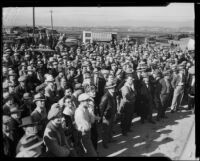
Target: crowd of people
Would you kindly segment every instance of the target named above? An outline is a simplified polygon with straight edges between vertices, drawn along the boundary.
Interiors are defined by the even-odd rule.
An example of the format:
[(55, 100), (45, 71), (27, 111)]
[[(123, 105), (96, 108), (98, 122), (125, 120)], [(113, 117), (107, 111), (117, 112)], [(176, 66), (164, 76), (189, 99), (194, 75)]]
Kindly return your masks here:
[[(106, 149), (109, 148), (109, 143), (114, 143), (113, 135), (116, 124), (120, 122), (121, 133), (125, 138), (134, 128), (131, 123), (135, 115), (140, 117), (141, 126), (146, 122), (153, 124), (159, 124), (159, 120), (169, 119), (166, 114), (166, 110), (169, 108), (171, 113), (179, 112), (183, 98), (187, 98), (188, 110), (194, 109), (195, 85), (195, 75), (194, 66), (195, 62), (194, 51), (189, 51), (176, 48), (163, 49), (161, 46), (152, 46), (148, 43), (131, 45), (126, 41), (122, 40), (118, 41), (89, 43), (74, 47), (69, 48), (63, 45), (63, 38), (60, 37), (57, 44), (53, 48), (45, 41), (34, 44), (25, 44), (17, 45), (3, 44), (2, 72), (3, 78), (3, 103), (2, 107), (3, 113), (2, 119), (3, 141), (3, 151), (5, 156), (14, 157), (49, 157), (53, 156), (64, 157), (83, 157), (87, 156), (94, 157), (98, 157), (98, 139), (102, 138), (102, 147)], [(51, 54), (46, 54), (45, 52), (37, 53), (34, 48), (47, 48), (55, 51)], [(155, 118), (153, 118), (153, 112), (157, 113)]]

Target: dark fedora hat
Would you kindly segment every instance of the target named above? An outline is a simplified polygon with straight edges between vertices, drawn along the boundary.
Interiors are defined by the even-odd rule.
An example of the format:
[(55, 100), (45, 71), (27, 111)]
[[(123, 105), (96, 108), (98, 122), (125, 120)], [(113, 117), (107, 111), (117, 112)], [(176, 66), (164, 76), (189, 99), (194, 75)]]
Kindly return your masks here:
[(38, 122), (34, 122), (31, 116), (27, 116), (27, 117), (22, 118), (22, 124), (18, 126), (20, 127), (23, 127), (32, 125), (36, 125), (37, 123)]

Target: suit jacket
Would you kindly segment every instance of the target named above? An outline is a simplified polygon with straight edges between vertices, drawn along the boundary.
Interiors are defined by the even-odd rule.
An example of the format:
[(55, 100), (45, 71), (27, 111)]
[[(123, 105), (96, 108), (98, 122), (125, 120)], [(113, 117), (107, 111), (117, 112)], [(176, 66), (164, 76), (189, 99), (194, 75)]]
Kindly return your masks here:
[(161, 105), (161, 101), (160, 97), (162, 89), (162, 84), (159, 82), (163, 82), (162, 79), (160, 79), (156, 81), (155, 84), (154, 97), (153, 95), (154, 102), (157, 108), (159, 108)]
[(53, 68), (49, 68), (48, 71), (49, 75), (50, 74), (55, 78), (58, 74), (58, 69)]
[(122, 101), (120, 102), (127, 103), (125, 102), (130, 103), (134, 103), (135, 101), (136, 95), (137, 93), (135, 89), (134, 90), (130, 87), (125, 84), (122, 88), (121, 90), (122, 92)]
[(109, 120), (110, 119), (116, 114), (117, 110), (117, 104), (115, 96), (111, 96), (111, 94), (107, 91), (102, 98), (101, 101), (100, 106), (99, 104), (100, 109), (101, 119), (104, 115), (105, 117), (105, 118)]
[[(192, 76), (190, 73), (188, 83), (188, 94), (189, 94), (193, 96), (195, 95), (195, 81), (193, 85), (192, 84)], [(195, 78), (194, 77), (194, 79), (195, 79)]]
[(153, 97), (152, 88), (150, 84), (149, 83), (149, 87), (148, 89), (146, 85), (143, 81), (140, 92), (140, 96), (143, 97), (141, 99), (144, 104), (147, 105), (148, 105), (152, 106), (153, 102)]
[(170, 87), (167, 87), (166, 82), (164, 79), (165, 78), (163, 78), (159, 80), (159, 84), (161, 85), (161, 94), (160, 92), (161, 95), (168, 94), (167, 91), (171, 91), (172, 90), (170, 82), (169, 83)]
[(97, 77), (97, 79), (95, 83), (95, 85), (97, 90), (96, 94), (97, 100), (96, 104), (97, 102), (97, 105), (99, 105), (102, 97), (104, 94), (104, 89), (106, 82), (103, 78), (99, 77)]
[(27, 88), (29, 92), (32, 91), (34, 91), (37, 85), (38, 86), (40, 83), (40, 81), (38, 80), (36, 75), (35, 74), (30, 76), (29, 74), (27, 77), (26, 84), (27, 82)]
[(16, 153), (14, 144), (14, 140), (13, 140), (3, 133), (3, 155), (9, 157), (15, 157)]
[(120, 103), (120, 107), (119, 111), (122, 111), (120, 110), (124, 109), (126, 103), (129, 103), (134, 104), (135, 102), (137, 93), (135, 89), (134, 90), (130, 87), (125, 84), (122, 88), (121, 90), (122, 96), (121, 102)]
[(58, 128), (53, 125), (51, 120), (49, 122), (46, 127), (44, 132), (44, 136), (43, 137), (44, 143), (46, 147), (47, 156), (50, 157), (50, 156), (55, 157), (64, 157), (69, 156), (69, 146), (67, 142), (67, 139), (62, 128)]
[(19, 85), (15, 88), (15, 93), (20, 97), (18, 98), (22, 99), (24, 93), (28, 92), (28, 91), (27, 87), (23, 88)]
[[(32, 113), (36, 106), (34, 106), (36, 105), (32, 103), (30, 104), (25, 103), (19, 108), (23, 110), (21, 113), (21, 118), (28, 116), (30, 116), (31, 112)], [(30, 108), (30, 109), (29, 110), (29, 108)]]
[(13, 130), (14, 136), (15, 148), (18, 142), (24, 134), (24, 131), (22, 127), (20, 127), (18, 126), (22, 123), (21, 122), (20, 120), (19, 122), (11, 117), (11, 122)]

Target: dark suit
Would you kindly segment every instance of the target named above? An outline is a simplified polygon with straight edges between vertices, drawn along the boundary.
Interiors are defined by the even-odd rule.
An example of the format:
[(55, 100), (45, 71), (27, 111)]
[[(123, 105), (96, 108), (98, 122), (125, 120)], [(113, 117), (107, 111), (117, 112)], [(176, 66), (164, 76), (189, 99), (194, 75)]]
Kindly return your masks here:
[(47, 122), (47, 114), (45, 109), (42, 113), (40, 113), (36, 110), (34, 110), (31, 114), (31, 116), (33, 120), (33, 122), (37, 122), (38, 124), (38, 134), (41, 138), (43, 136), (44, 130), (46, 126)]
[(152, 119), (152, 115), (153, 97), (152, 88), (150, 84), (149, 85), (148, 89), (147, 86), (143, 81), (142, 83), (141, 89), (140, 91), (141, 101), (141, 105), (142, 109), (140, 115), (142, 118), (143, 119), (148, 117), (148, 119)]
[(104, 94), (104, 88), (106, 83), (105, 79), (101, 78), (102, 77), (97, 77), (96, 83), (95, 81), (94, 84), (95, 85), (97, 90), (95, 91), (97, 91), (96, 94), (96, 105), (99, 106), (101, 99)]
[(14, 144), (14, 140), (13, 140), (9, 137), (3, 133), (3, 155), (7, 157), (15, 157), (16, 153)]
[(112, 130), (114, 122), (115, 115), (117, 110), (117, 104), (115, 96), (113, 96), (107, 91), (104, 95), (101, 100), (100, 106), (100, 115), (102, 119), (103, 132), (102, 136), (103, 144), (107, 144), (112, 138)]
[(161, 116), (161, 112), (163, 111), (163, 107), (161, 101), (161, 96), (160, 98), (162, 88), (162, 84), (160, 83), (160, 79), (156, 80), (156, 81), (154, 85), (154, 90), (155, 88), (154, 93), (154, 101), (157, 111), (157, 118), (158, 120)]
[(129, 129), (130, 131), (132, 119), (133, 118), (133, 114), (135, 109), (135, 105), (136, 95), (137, 94), (135, 88), (134, 90), (129, 86), (126, 85), (126, 84), (122, 87), (121, 92), (122, 90), (122, 99), (120, 105), (121, 108), (120, 111), (122, 115), (121, 122), (122, 133), (127, 133)]
[(15, 92), (19, 97), (21, 100), (23, 96), (23, 94), (28, 92), (28, 89), (26, 87), (24, 88), (21, 87), (21, 85), (19, 85), (15, 88)]

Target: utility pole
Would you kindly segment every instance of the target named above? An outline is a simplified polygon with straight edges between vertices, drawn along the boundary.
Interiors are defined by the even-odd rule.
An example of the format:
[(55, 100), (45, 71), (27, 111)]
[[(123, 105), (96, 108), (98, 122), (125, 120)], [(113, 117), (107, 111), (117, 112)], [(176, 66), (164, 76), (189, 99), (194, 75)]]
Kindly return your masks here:
[(35, 8), (33, 6), (33, 36), (34, 38), (35, 30)]
[(50, 10), (51, 16), (51, 26), (53, 32), (53, 23), (52, 12), (54, 11)]

